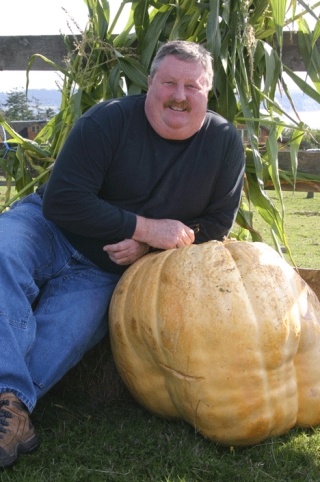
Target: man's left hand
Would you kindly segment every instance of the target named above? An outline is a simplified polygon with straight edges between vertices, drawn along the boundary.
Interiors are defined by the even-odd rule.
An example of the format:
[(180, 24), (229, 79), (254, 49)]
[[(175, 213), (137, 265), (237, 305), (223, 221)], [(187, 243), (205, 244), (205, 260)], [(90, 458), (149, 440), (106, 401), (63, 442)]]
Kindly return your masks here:
[(150, 247), (148, 244), (131, 239), (126, 239), (122, 241), (114, 244), (104, 246), (103, 250), (108, 253), (110, 259), (117, 264), (122, 265), (130, 265), (149, 252)]

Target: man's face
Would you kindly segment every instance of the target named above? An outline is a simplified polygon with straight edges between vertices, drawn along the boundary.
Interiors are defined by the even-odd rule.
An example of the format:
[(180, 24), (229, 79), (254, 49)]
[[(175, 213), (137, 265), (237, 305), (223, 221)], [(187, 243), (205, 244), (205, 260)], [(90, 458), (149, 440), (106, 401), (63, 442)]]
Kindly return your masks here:
[(148, 85), (148, 89), (145, 107), (146, 115), (154, 130), (161, 136), (168, 139), (182, 140), (190, 137), (200, 129), (204, 120), (207, 107), (208, 87), (206, 73), (200, 62), (190, 62), (182, 61), (171, 55), (163, 59), (158, 69), (153, 78), (149, 78)]

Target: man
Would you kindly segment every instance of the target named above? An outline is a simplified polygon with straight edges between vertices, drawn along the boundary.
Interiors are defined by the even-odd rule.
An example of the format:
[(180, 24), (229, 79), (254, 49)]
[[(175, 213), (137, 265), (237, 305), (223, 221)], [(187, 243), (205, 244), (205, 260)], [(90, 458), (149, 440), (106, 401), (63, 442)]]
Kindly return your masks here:
[(164, 250), (203, 242), (213, 239), (221, 240), (228, 234), (236, 215), (241, 194), (244, 170), (244, 157), (242, 144), (234, 126), (217, 114), (207, 111), (208, 93), (212, 86), (212, 63), (209, 53), (202, 47), (192, 42), (172, 41), (162, 46), (152, 64), (146, 95), (130, 96), (101, 103), (93, 107), (76, 122), (57, 159), (49, 181), (35, 193), (22, 199), (0, 218), (0, 323), (1, 327), (0, 350), (0, 466), (8, 466), (15, 462), (19, 453), (29, 453), (38, 446), (38, 439), (29, 417), (38, 400), (106, 334), (108, 305), (117, 281), (128, 266), (154, 248)]

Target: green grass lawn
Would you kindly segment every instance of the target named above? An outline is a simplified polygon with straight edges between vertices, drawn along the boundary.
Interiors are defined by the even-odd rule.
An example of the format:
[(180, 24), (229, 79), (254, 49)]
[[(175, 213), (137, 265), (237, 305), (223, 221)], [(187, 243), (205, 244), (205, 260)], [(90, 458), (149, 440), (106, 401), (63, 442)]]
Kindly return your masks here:
[[(298, 267), (320, 269), (320, 193), (315, 193), (313, 198), (307, 198), (306, 193), (302, 192), (284, 192), (285, 216), (285, 227), (289, 244), (295, 263)], [(254, 216), (254, 226), (262, 235), (265, 242), (272, 245), (272, 240), (269, 228), (256, 213)], [(277, 207), (280, 206), (274, 193), (271, 191), (267, 194)]]
[(147, 412), (128, 397), (115, 400), (108, 398), (104, 400), (91, 398), (90, 393), (85, 394), (85, 387), (76, 391), (67, 390), (59, 391), (59, 386), (44, 397), (39, 403), (33, 415), (33, 420), (42, 439), (42, 443), (38, 451), (26, 456), (22, 456), (16, 466), (0, 474), (1, 482), (11, 481), (22, 482), (145, 482), (149, 481), (160, 482), (228, 482), (232, 481), (249, 482), (253, 481), (262, 482), (304, 482), (309, 481), (320, 482), (320, 429), (306, 430), (293, 429), (285, 436), (269, 439), (255, 446), (242, 448), (222, 447), (196, 433), (192, 427), (181, 421), (176, 422), (163, 420)]
[[(40, 448), (35, 453), (21, 457), (17, 465), (0, 473), (0, 482), (148, 482), (231, 482), (235, 481), (246, 482), (320, 482), (320, 428), (306, 430), (294, 428), (287, 435), (269, 439), (255, 446), (242, 448), (224, 447), (205, 439), (185, 422), (163, 420), (146, 411), (132, 400), (115, 372), (108, 345), (101, 344), (97, 351), (91, 352), (78, 367), (74, 368), (59, 384), (40, 400), (32, 416), (33, 421), (42, 441)], [(300, 267), (320, 268), (319, 244), (320, 234), (320, 194), (315, 194), (314, 199), (306, 199), (306, 193), (285, 193), (287, 235), (296, 263)], [(254, 223), (266, 239), (271, 239), (267, 228), (258, 218)]]

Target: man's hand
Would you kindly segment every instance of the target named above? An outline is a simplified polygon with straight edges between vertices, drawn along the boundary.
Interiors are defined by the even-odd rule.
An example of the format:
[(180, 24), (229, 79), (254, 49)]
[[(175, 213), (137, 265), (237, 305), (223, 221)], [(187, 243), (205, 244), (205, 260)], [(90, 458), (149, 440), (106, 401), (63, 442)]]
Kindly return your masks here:
[(132, 239), (126, 239), (120, 242), (110, 245), (105, 245), (103, 249), (109, 256), (112, 261), (120, 265), (130, 265), (149, 252), (151, 246), (152, 247), (163, 250), (181, 247), (191, 245), (195, 239), (194, 231), (182, 222), (176, 220), (166, 219), (151, 219), (137, 216), (137, 222), (136, 229), (133, 235)]
[(133, 240), (134, 239), (126, 239), (122, 241), (111, 245), (104, 245), (103, 250), (107, 252), (111, 260), (117, 264), (122, 265), (130, 265), (143, 256), (148, 253), (150, 247), (145, 243)]
[(135, 240), (146, 243), (152, 247), (165, 250), (168, 249), (177, 248), (190, 245), (194, 242), (195, 238), (194, 231), (183, 223), (179, 221), (170, 219), (151, 219), (137, 216), (137, 222), (136, 229), (132, 237)]

